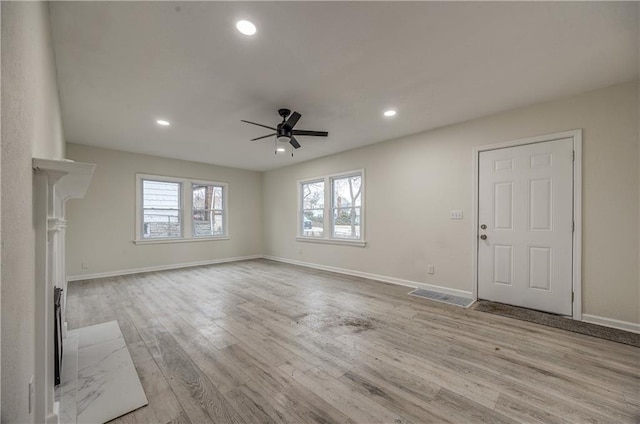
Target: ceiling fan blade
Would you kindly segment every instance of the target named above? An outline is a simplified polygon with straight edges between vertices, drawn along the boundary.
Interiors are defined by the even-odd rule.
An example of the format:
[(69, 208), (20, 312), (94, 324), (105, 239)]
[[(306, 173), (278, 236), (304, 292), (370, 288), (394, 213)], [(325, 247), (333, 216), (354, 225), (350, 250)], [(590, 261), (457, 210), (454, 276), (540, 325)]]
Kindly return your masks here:
[(293, 135), (308, 136), (315, 136), (326, 137), (328, 136), (328, 132), (324, 131), (320, 131), (300, 130), (293, 130), (292, 133)]
[(249, 141), (254, 141), (266, 138), (271, 137), (276, 135), (276, 133), (272, 133), (274, 134), (271, 134), (255, 138), (254, 138)]
[(249, 121), (243, 120), (240, 121), (243, 122), (251, 124), (262, 127), (276, 131), (276, 129), (275, 128), (260, 124)]
[(300, 148), (301, 146), (297, 140), (292, 136), (290, 140), (290, 144), (296, 149)]
[(294, 111), (285, 123), (284, 122), (283, 128), (284, 128), (288, 130), (294, 129), (293, 128), (301, 117), (302, 116), (298, 113)]

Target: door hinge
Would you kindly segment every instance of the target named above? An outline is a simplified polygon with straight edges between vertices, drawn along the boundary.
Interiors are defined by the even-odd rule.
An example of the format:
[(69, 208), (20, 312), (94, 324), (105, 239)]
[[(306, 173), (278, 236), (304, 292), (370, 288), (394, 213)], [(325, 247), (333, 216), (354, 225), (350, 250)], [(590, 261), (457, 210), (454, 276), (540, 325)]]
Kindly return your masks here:
[(571, 302), (574, 303), (574, 300), (575, 294), (572, 290), (571, 298)]
[(576, 154), (575, 149), (572, 153), (572, 161), (575, 162), (575, 152)]
[(572, 221), (572, 232), (575, 232), (575, 221)]

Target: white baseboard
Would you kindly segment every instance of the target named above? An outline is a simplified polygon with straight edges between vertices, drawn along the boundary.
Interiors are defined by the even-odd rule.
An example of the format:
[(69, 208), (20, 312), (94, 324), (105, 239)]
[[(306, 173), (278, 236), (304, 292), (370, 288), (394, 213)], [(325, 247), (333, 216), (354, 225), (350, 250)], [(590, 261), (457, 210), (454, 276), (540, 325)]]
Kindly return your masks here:
[(618, 329), (631, 332), (640, 334), (640, 324), (624, 321), (592, 315), (582, 313), (582, 321), (590, 323), (604, 326)]
[(68, 282), (110, 277), (125, 275), (148, 272), (159, 271), (206, 265), (207, 265), (255, 259), (263, 258), (263, 255), (251, 255), (249, 256), (234, 257), (194, 262), (164, 265), (140, 268), (121, 270), (89, 274), (74, 275), (66, 277)]
[(465, 291), (434, 285), (386, 276), (347, 269), (294, 260), (266, 255), (263, 258), (275, 261), (316, 269), (333, 272), (341, 274), (359, 277), (399, 285), (414, 288), (421, 288), (445, 294), (463, 297), (472, 298), (472, 292)]

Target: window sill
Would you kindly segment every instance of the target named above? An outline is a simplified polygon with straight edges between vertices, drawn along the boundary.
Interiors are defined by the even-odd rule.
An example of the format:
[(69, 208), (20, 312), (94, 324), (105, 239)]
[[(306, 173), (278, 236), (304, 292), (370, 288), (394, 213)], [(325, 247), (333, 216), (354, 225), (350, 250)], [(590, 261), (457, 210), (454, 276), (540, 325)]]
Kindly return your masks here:
[(134, 240), (133, 243), (142, 245), (151, 244), (158, 244), (179, 243), (198, 242), (211, 241), (226, 240), (230, 240), (230, 237), (226, 236), (220, 237), (204, 237), (184, 238), (166, 239), (168, 238), (158, 239), (154, 239)]
[(359, 247), (366, 247), (366, 241), (356, 240), (338, 239), (316, 238), (309, 237), (305, 237), (297, 236), (296, 241), (302, 242), (306, 242), (324, 244), (341, 245)]

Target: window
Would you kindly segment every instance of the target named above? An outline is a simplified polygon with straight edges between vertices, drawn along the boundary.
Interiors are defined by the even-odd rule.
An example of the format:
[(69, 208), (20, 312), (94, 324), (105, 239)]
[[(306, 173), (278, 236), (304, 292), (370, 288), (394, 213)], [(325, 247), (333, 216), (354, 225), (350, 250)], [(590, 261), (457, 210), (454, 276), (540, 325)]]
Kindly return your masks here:
[(327, 243), (365, 245), (363, 230), (364, 204), (363, 198), (364, 180), (364, 170), (356, 171), (323, 177), (299, 182), (299, 206), (298, 239), (302, 241), (313, 241)]
[(361, 206), (362, 177), (361, 174), (357, 174), (343, 177), (332, 178), (332, 234), (334, 238), (354, 239), (359, 240), (361, 237), (360, 225), (362, 204)]
[(223, 206), (223, 186), (194, 183), (192, 185), (193, 203), (193, 218), (192, 233), (194, 237), (211, 236), (217, 236), (224, 235)]
[(181, 183), (142, 179), (143, 227), (143, 238), (172, 238), (181, 237), (181, 218), (182, 212), (181, 203)]
[(323, 237), (324, 231), (324, 180), (320, 180), (301, 184), (302, 207), (301, 234), (311, 237)]
[(136, 242), (154, 242), (187, 241), (227, 238), (227, 184), (178, 178), (137, 174), (137, 185)]

